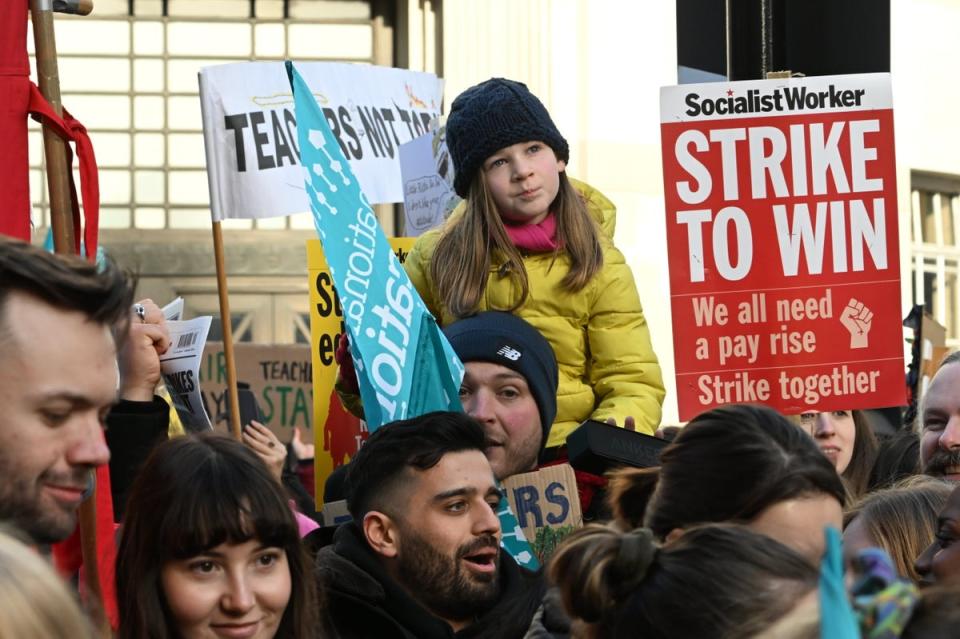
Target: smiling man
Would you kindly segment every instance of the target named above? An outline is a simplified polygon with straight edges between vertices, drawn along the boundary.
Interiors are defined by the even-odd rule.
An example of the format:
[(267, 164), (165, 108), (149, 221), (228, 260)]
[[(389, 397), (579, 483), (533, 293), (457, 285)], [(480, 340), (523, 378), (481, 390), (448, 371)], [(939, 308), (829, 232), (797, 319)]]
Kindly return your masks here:
[(931, 381), (927, 390), (922, 399), (921, 415), (922, 423), (920, 454), (922, 467), (925, 474), (960, 482), (960, 352), (955, 352), (945, 358)]
[(113, 330), (127, 319), (133, 295), (124, 275), (111, 264), (99, 272), (96, 266), (78, 259), (51, 255), (26, 243), (0, 238), (0, 404), (0, 519), (20, 527), (41, 545), (59, 541), (74, 532), (77, 509), (90, 485), (92, 470), (110, 460), (102, 431), (104, 420), (117, 398), (118, 375)]
[(322, 549), (317, 557), (318, 578), (326, 601), (326, 622), (333, 635), (344, 638), (397, 637), (425, 639), (459, 637), (523, 638), (544, 592), (540, 578), (519, 568), (511, 558), (499, 549), (501, 533), (496, 511), (500, 498), (491, 466), (484, 454), (487, 442), (483, 429), (471, 418), (459, 413), (433, 413), (383, 426), (372, 435), (350, 463), (347, 479), (347, 495), (353, 521), (337, 530), (333, 545)]

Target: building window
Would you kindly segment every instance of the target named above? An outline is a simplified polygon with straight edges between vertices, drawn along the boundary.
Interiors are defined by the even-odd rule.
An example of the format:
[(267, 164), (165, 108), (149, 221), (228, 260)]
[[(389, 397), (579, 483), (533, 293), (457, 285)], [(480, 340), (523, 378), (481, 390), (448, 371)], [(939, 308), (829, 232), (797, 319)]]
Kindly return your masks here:
[[(97, 0), (96, 14), (85, 17), (56, 15), (56, 37), (63, 104), (89, 129), (100, 168), (101, 229), (208, 229), (211, 223), (197, 79), (197, 70), (206, 65), (252, 60), (275, 61), (290, 58), (302, 61), (329, 60), (373, 63), (373, 26), (370, 3), (362, 0)], [(49, 227), (49, 208), (39, 124), (30, 124), (30, 179), (34, 227)], [(226, 220), (223, 228), (313, 229), (312, 217), (307, 213), (281, 218), (258, 220)]]
[(960, 270), (960, 245), (958, 235), (960, 227), (960, 176), (913, 172), (911, 179), (911, 248), (913, 300), (915, 304), (920, 304), (947, 330), (947, 346), (954, 349), (960, 347), (960, 300), (958, 296), (958, 274)]

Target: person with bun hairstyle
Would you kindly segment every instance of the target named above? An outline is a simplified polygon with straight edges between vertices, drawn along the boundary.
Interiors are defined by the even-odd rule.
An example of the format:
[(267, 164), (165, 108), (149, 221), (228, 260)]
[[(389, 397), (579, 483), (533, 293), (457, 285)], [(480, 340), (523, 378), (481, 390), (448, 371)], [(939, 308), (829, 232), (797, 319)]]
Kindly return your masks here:
[(692, 526), (710, 522), (737, 522), (768, 535), (795, 549), (816, 564), (824, 551), (824, 527), (830, 525), (841, 530), (845, 489), (833, 465), (807, 434), (775, 410), (757, 405), (727, 405), (704, 412), (693, 419), (661, 454), (659, 468), (627, 469), (613, 473), (610, 484), (609, 501), (618, 524), (627, 530), (645, 526), (650, 528), (658, 539), (665, 540)]
[(550, 580), (558, 586), (564, 607), (574, 620), (574, 636), (590, 639), (672, 639), (678, 637), (705, 639), (741, 639), (762, 631), (799, 606), (816, 606), (819, 571), (802, 556), (780, 543), (743, 526), (731, 524), (712, 524), (692, 528), (661, 546), (651, 530), (643, 528), (621, 533), (608, 526), (588, 525), (567, 539), (553, 556), (548, 569)]
[(660, 421), (665, 390), (632, 272), (613, 243), (616, 207), (599, 192), (566, 176), (569, 148), (543, 104), (520, 82), (495, 77), (466, 90), (453, 101), (446, 125), (447, 144), (455, 167), (455, 191), (466, 199), (442, 229), (432, 230), (419, 237), (404, 266), (428, 308), (443, 326), (482, 311), (497, 310), (515, 313), (543, 333), (556, 354), (560, 372), (556, 417), (546, 445), (557, 448), (584, 419), (634, 421), (638, 430), (652, 434)]

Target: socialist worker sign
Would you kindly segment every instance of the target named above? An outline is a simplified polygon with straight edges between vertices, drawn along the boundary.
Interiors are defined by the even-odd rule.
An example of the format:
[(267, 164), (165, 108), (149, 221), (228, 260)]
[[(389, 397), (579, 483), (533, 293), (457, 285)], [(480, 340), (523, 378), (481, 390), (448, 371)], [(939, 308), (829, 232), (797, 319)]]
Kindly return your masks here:
[(679, 415), (685, 421), (714, 406), (735, 402), (763, 403), (788, 414), (900, 405), (905, 401), (892, 100), (888, 73), (675, 86), (661, 89), (661, 133)]

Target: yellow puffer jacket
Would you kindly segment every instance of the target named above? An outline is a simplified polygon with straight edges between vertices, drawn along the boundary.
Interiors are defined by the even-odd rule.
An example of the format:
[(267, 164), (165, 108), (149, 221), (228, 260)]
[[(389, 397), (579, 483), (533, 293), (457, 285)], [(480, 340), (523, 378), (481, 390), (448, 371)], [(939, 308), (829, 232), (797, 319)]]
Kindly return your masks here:
[[(570, 180), (587, 201), (588, 209), (600, 226), (604, 263), (602, 269), (582, 291), (571, 295), (560, 283), (569, 268), (569, 260), (564, 255), (554, 260), (552, 254), (523, 254), (530, 287), (528, 299), (515, 313), (540, 330), (554, 348), (560, 370), (557, 415), (547, 446), (563, 445), (569, 433), (587, 418), (603, 421), (613, 416), (621, 426), (626, 417), (634, 416), (638, 431), (652, 434), (661, 420), (661, 406), (665, 393), (660, 367), (652, 346), (633, 275), (622, 254), (612, 243), (616, 212), (615, 205), (600, 192), (581, 182)], [(405, 263), (406, 271), (429, 309), (443, 326), (456, 320), (440, 303), (437, 289), (430, 277), (430, 263), (442, 230), (434, 229), (419, 237)], [(488, 283), (478, 311), (509, 309), (520, 295), (511, 277), (502, 277), (497, 273), (501, 263), (495, 254), (492, 260)], [(462, 207), (452, 214), (450, 223), (455, 223), (462, 212)]]

